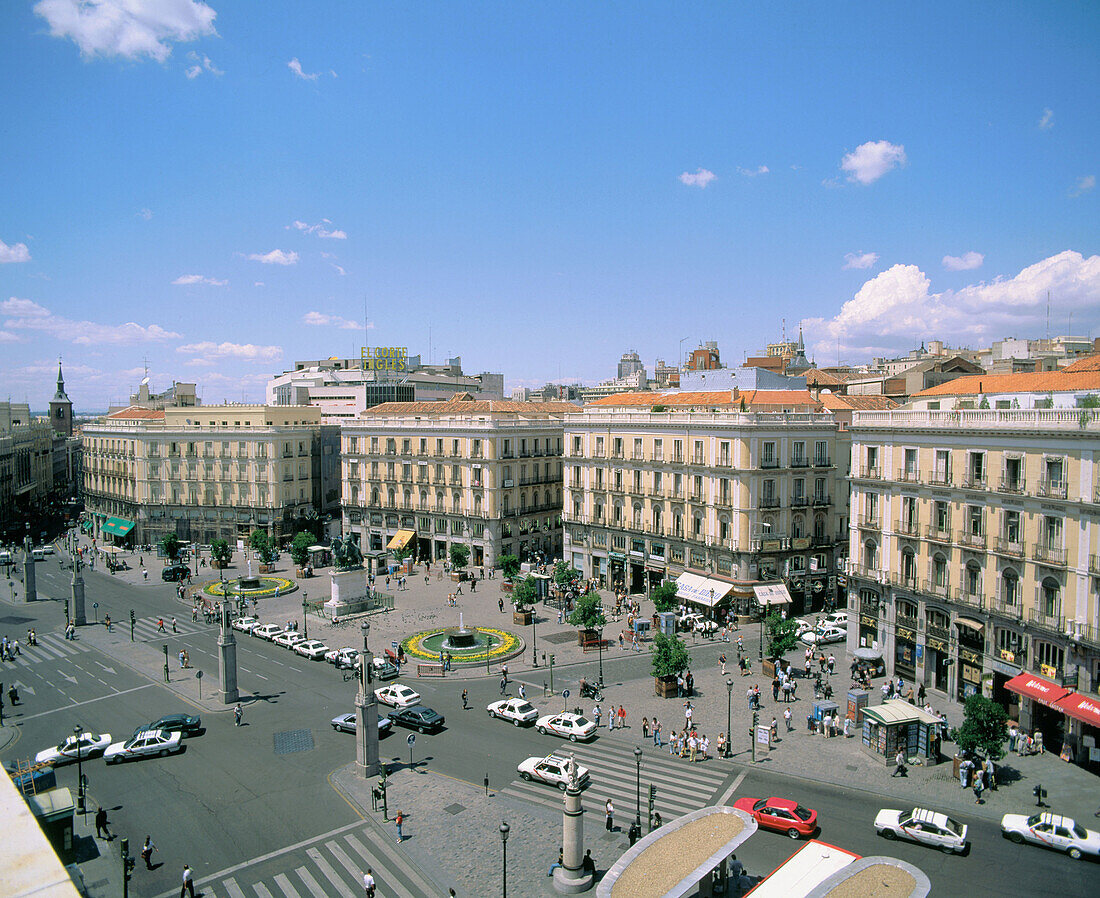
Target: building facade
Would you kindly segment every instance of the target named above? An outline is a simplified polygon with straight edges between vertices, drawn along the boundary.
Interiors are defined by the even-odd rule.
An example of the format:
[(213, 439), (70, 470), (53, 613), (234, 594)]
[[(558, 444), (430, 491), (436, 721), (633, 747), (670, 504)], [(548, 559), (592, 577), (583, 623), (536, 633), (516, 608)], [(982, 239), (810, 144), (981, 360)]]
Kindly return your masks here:
[(459, 397), (444, 403), (388, 403), (366, 410), (357, 421), (342, 427), (343, 532), (356, 538), (365, 554), (387, 550), (396, 536), (401, 547), (409, 546), (420, 559), (445, 559), (452, 543), (470, 546), (470, 565), (494, 567), (501, 555), (513, 554), (524, 560), (561, 554), (562, 464), (563, 416), (577, 407), (568, 403), (524, 403)]
[(335, 476), (338, 439), (334, 428), (322, 428), (318, 408), (228, 405), (185, 408), (147, 409), (136, 407), (110, 414), (102, 421), (84, 426), (84, 490), (86, 515), (91, 518), (97, 538), (107, 534), (150, 545), (172, 531), (184, 542), (208, 543), (219, 537), (234, 543), (260, 528), (280, 542), (304, 528), (338, 501), (338, 480), (326, 485), (321, 475), (326, 466)]
[(646, 407), (614, 406), (622, 397), (568, 416), (565, 433), (564, 557), (586, 576), (642, 593), (667, 579), (689, 571), (729, 582), (739, 600), (752, 596), (752, 582), (785, 579), (792, 595), (794, 613), (827, 607), (837, 595), (836, 547), (845, 534), (843, 476), (837, 477), (837, 426), (831, 415), (808, 412), (762, 413), (738, 410), (739, 402), (727, 394), (692, 394), (679, 400), (687, 407), (675, 407), (676, 394), (648, 394)]
[(1028, 728), (1050, 729), (1050, 738), (1080, 728), (1039, 703), (1023, 702), (1005, 685), (1024, 672), (1034, 674), (1065, 688), (1096, 694), (1100, 681), (1100, 414), (1094, 411), (1016, 410), (918, 411), (855, 412), (850, 430), (852, 445), (849, 605), (857, 612), (849, 629), (849, 647), (880, 648), (889, 672), (956, 701), (978, 692), (1004, 703)]

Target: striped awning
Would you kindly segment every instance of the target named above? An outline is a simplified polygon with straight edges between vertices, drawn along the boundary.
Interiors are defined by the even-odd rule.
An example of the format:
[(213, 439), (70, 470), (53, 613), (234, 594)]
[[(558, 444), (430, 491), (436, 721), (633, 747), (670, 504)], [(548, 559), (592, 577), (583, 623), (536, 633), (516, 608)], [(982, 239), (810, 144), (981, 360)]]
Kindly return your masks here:
[(104, 522), (101, 529), (105, 532), (122, 537), (126, 536), (135, 527), (135, 522), (121, 518), (111, 517)]
[(394, 550), (399, 550), (404, 548), (415, 535), (415, 531), (404, 529), (398, 531), (391, 539), (387, 545), (387, 549)]

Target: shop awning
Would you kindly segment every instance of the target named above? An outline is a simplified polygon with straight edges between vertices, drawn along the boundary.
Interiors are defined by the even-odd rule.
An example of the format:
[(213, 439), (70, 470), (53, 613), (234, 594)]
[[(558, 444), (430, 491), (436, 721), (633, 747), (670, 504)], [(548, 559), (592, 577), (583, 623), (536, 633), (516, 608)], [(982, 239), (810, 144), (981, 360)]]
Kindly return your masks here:
[(719, 601), (725, 597), (732, 587), (730, 583), (689, 573), (683, 573), (676, 579), (677, 591), (677, 598), (703, 605), (709, 607), (714, 607)]
[(983, 631), (984, 627), (983, 623), (973, 619), (962, 617), (956, 619), (956, 625), (964, 626), (979, 633)]
[(1075, 692), (1055, 702), (1054, 707), (1069, 716), (1100, 729), (1100, 701)]
[(1005, 688), (1020, 695), (1031, 698), (1045, 705), (1053, 707), (1055, 703), (1069, 695), (1069, 691), (1048, 680), (1033, 674), (1025, 673), (1017, 676), (1005, 683)]
[(791, 604), (792, 600), (786, 586), (781, 583), (769, 583), (771, 584), (753, 585), (753, 591), (756, 599), (760, 605), (765, 606)]
[(399, 550), (404, 548), (415, 535), (415, 530), (399, 530), (391, 539), (387, 545), (387, 549), (393, 550), (395, 549)]
[(114, 517), (109, 517), (102, 525), (102, 531), (118, 536), (124, 537), (134, 528), (135, 522), (126, 519)]

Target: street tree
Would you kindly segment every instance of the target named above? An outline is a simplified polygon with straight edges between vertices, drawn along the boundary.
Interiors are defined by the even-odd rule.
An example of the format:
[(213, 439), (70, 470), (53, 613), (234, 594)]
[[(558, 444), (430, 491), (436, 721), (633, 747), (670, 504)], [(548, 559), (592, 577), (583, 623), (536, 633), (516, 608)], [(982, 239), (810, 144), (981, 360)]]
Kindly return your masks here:
[(554, 582), (563, 589), (567, 587), (575, 580), (580, 579), (581, 573), (563, 560), (559, 560), (554, 563), (553, 574)]
[(536, 604), (538, 591), (536, 582), (533, 576), (528, 575), (515, 583), (511, 595), (511, 599), (518, 612), (526, 612), (530, 606)]
[(765, 619), (765, 631), (767, 646), (767, 658), (776, 659), (797, 646), (797, 625), (793, 619), (785, 619), (778, 612), (774, 612)]
[(305, 531), (299, 531), (293, 539), (289, 549), (292, 560), (297, 567), (303, 567), (309, 562), (310, 556), (309, 548), (314, 544), (314, 536), (311, 532)]
[(453, 570), (460, 572), (464, 570), (468, 565), (470, 554), (470, 548), (465, 544), (454, 543), (450, 546), (449, 553), (450, 562)]
[(510, 579), (514, 578), (520, 569), (520, 561), (518, 557), (511, 554), (501, 556), (497, 561), (505, 578)]
[(165, 556), (172, 562), (176, 561), (179, 556), (181, 547), (181, 542), (175, 533), (171, 532), (164, 535), (161, 539), (160, 546)]
[(677, 676), (690, 666), (690, 657), (683, 642), (679, 637), (656, 633), (654, 637), (654, 644), (652, 656), (652, 673), (655, 678), (664, 679)]
[(664, 582), (653, 591), (652, 595), (655, 605), (656, 612), (665, 612), (673, 610), (677, 604), (677, 588), (675, 583), (668, 582)]
[(966, 699), (963, 710), (963, 724), (952, 732), (953, 739), (960, 748), (985, 755), (994, 760), (1000, 760), (1004, 755), (1004, 746), (1007, 736), (1007, 712), (1002, 705), (979, 694), (975, 694)]
[(607, 620), (603, 613), (600, 597), (597, 593), (588, 593), (577, 599), (573, 611), (567, 621), (575, 627), (590, 630), (596, 630), (606, 626)]
[(223, 569), (227, 567), (232, 557), (232, 550), (227, 541), (221, 538), (216, 538), (211, 543), (211, 554), (212, 560), (215, 566)]
[(249, 538), (249, 544), (259, 557), (262, 563), (266, 565), (271, 564), (275, 559), (276, 551), (266, 530), (257, 529), (252, 532)]

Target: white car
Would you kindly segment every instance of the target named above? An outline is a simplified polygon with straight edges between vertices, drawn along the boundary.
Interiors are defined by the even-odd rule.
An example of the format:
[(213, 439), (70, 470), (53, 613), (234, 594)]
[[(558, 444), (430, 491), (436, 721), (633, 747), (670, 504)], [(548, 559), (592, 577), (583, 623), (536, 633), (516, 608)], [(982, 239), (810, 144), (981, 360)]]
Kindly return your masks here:
[(285, 631), (277, 635), (272, 638), (272, 643), (283, 647), (292, 649), (297, 645), (303, 642), (307, 641), (305, 636), (296, 631)]
[(251, 632), (251, 635), (270, 641), (276, 636), (286, 632), (283, 627), (276, 624), (264, 624), (254, 628)]
[(233, 620), (232, 625), (233, 629), (250, 634), (260, 625), (260, 621), (254, 617), (239, 617)]
[(104, 752), (104, 761), (109, 764), (136, 758), (157, 755), (162, 757), (182, 750), (182, 737), (180, 732), (172, 732), (162, 729), (141, 731), (128, 741), (112, 743)]
[(938, 848), (946, 853), (963, 853), (966, 849), (967, 826), (959, 823), (946, 815), (922, 808), (914, 808), (907, 810), (881, 809), (874, 820), (874, 826), (878, 834), (890, 840), (901, 838), (918, 842)]
[(831, 643), (842, 642), (847, 639), (847, 630), (833, 626), (828, 626), (821, 629), (808, 632), (803, 634), (799, 637), (800, 641), (807, 645), (823, 645)]
[(812, 632), (815, 628), (815, 624), (801, 618), (794, 619), (794, 622), (796, 627), (795, 632), (796, 637), (799, 637), (805, 633)]
[[(331, 724), (335, 731), (355, 734), (357, 730), (357, 713), (351, 713), (338, 716), (332, 719)], [(392, 722), (388, 717), (377, 715), (379, 735), (383, 735), (391, 730)]]
[(304, 640), (293, 646), (293, 650), (298, 654), (304, 657), (314, 660), (321, 660), (329, 647), (319, 640)]
[(78, 751), (81, 760), (90, 758), (104, 752), (111, 743), (111, 734), (97, 734), (85, 732), (78, 736), (70, 736), (61, 743), (38, 753), (35, 757), (36, 763), (44, 763), (56, 766), (78, 760)]
[(828, 614), (819, 619), (820, 624), (838, 627), (847, 630), (849, 618), (847, 612), (842, 611)]
[(397, 682), (375, 690), (375, 696), (380, 703), (400, 708), (413, 706), (420, 703), (420, 695), (409, 687)]
[(544, 735), (550, 733), (574, 742), (582, 740), (586, 741), (592, 739), (596, 734), (596, 724), (583, 716), (568, 712), (559, 714), (543, 716), (537, 720), (536, 725), (538, 732)]
[[(564, 754), (552, 753), (545, 757), (529, 757), (518, 765), (517, 769), (522, 779), (526, 781), (536, 780), (554, 785), (564, 792), (568, 785), (567, 763), (569, 759)], [(578, 784), (582, 789), (589, 784), (589, 769), (577, 764), (576, 770)]]
[(1067, 853), (1072, 859), (1078, 859), (1087, 854), (1095, 856), (1100, 855), (1100, 833), (1085, 829), (1072, 818), (1046, 812), (1029, 815), (1006, 814), (1001, 821), (1002, 835), (1019, 844), (1026, 841)]
[(337, 663), (338, 656), (345, 655), (357, 655), (357, 650), (351, 647), (343, 647), (338, 649), (329, 649), (324, 656), (324, 660), (330, 663)]
[(490, 717), (508, 720), (518, 727), (524, 724), (533, 723), (538, 719), (539, 711), (524, 699), (518, 698), (512, 698), (506, 700), (494, 702), (488, 705), (487, 710)]

